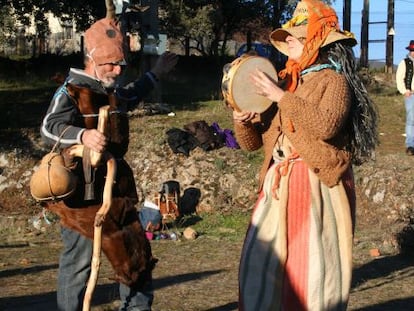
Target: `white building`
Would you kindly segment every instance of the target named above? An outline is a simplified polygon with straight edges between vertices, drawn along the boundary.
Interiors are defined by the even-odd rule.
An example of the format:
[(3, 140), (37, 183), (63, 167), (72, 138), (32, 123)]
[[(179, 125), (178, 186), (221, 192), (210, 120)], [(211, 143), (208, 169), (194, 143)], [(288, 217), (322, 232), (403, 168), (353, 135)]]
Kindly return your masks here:
[[(24, 37), (29, 38), (33, 38), (33, 40), (25, 40), (26, 42), (25, 53), (32, 51), (33, 54), (44, 54), (48, 53), (61, 55), (65, 55), (80, 52), (81, 46), (81, 33), (76, 32), (76, 23), (74, 20), (59, 18), (50, 13), (46, 13), (46, 17), (48, 21), (50, 33), (47, 38), (40, 38), (37, 34), (34, 26), (28, 27), (25, 31)], [(31, 24), (34, 25), (34, 18)]]

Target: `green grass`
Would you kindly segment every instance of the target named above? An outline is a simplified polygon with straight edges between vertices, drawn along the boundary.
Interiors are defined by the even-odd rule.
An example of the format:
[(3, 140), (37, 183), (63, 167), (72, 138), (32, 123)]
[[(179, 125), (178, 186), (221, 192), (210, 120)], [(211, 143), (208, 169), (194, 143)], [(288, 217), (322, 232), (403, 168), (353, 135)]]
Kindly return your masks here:
[[(207, 263), (216, 269), (229, 269), (224, 263), (230, 262), (236, 269), (239, 252), (252, 212), (250, 208), (238, 209), (240, 205), (234, 206), (227, 204), (225, 208), (211, 212), (200, 212), (198, 217), (186, 216), (179, 231), (189, 226), (196, 230), (200, 235), (199, 239), (185, 243), (152, 243), (155, 256), (162, 260), (155, 271), (162, 271), (157, 278), (173, 275), (184, 284), (188, 281), (190, 267)], [(392, 256), (373, 258), (368, 255), (370, 249), (379, 247), (383, 250), (385, 243), (393, 239), (384, 239), (390, 228), (382, 229), (394, 211), (397, 200), (393, 206), (378, 208), (359, 204), (358, 209), (362, 215), (357, 219), (356, 242), (354, 249), (354, 261), (358, 265), (355, 271), (357, 278), (362, 283), (354, 287), (351, 296), (350, 309), (355, 310), (370, 306), (379, 306), (386, 296), (389, 306), (399, 299), (401, 301), (412, 292), (412, 271), (408, 270), (409, 264), (401, 264)], [(132, 139), (138, 148), (150, 140), (162, 144), (165, 137), (164, 131), (174, 126), (180, 128), (186, 123), (197, 120), (205, 120), (209, 123), (216, 121), (223, 128), (232, 128), (231, 113), (219, 98), (211, 99), (211, 95), (218, 92), (214, 80), (205, 79), (205, 83), (197, 79), (195, 83), (179, 81), (175, 84), (177, 88), (166, 96), (166, 102), (172, 106), (176, 115), (172, 117), (157, 115), (143, 118), (133, 117), (130, 122)], [(17, 142), (27, 141), (21, 152), (32, 158), (34, 152), (30, 148), (30, 141), (26, 134), (27, 127), (37, 135), (42, 109), (46, 108), (56, 85), (40, 80), (31, 80), (24, 78), (18, 81), (6, 80), (0, 81), (0, 107), (2, 111), (0, 118), (0, 136), (3, 144), (0, 149), (10, 142), (10, 148), (6, 151), (13, 155)], [(370, 86), (369, 91), (379, 110), (379, 128), (381, 143), (377, 151), (381, 154), (399, 154), (394, 165), (400, 170), (409, 172), (410, 163), (402, 163), (398, 159), (408, 157), (404, 153), (404, 136), (405, 112), (402, 95), (397, 94), (392, 77), (386, 76), (382, 80), (388, 82)], [(3, 202), (13, 207), (13, 214), (30, 216), (39, 212), (39, 208), (32, 200), (28, 201), (20, 199), (27, 196), (28, 189), (15, 189), (1, 193), (0, 198), (0, 210)], [(235, 151), (245, 158), (246, 167), (242, 167), (245, 180), (256, 181), (258, 170), (263, 159), (262, 151), (248, 152), (239, 150)], [(12, 226), (0, 224), (0, 233), (7, 233), (8, 239), (22, 237), (20, 230), (27, 226), (27, 219), (19, 219)], [(179, 310), (171, 307), (170, 298), (179, 297), (175, 294), (163, 296), (162, 288), (158, 288), (160, 301), (168, 301), (168, 310)], [(57, 249), (57, 242), (49, 243), (49, 247), (39, 248), (30, 247), (26, 254), (32, 254), (37, 249), (47, 252)], [(221, 154), (214, 161), (214, 166), (225, 171), (229, 167)], [(33, 264), (46, 258), (51, 258), (50, 254), (35, 254)], [(199, 295), (202, 291), (191, 287), (193, 300), (204, 298)], [(58, 238), (58, 225), (54, 231), (47, 231), (47, 237)], [(48, 284), (48, 282), (39, 282), (40, 275), (36, 275), (36, 279), (24, 283), (31, 284)], [(387, 214), (381, 221), (371, 215), (384, 213), (384, 209)], [(21, 296), (24, 288), (17, 286), (14, 293)], [(201, 274), (194, 274), (198, 285), (202, 279)], [(27, 258), (20, 249), (16, 258)], [(16, 173), (19, 179), (29, 167)], [(180, 291), (178, 280), (172, 292)], [(191, 266), (180, 258), (191, 258)], [(217, 299), (215, 304), (224, 306), (229, 302), (217, 303)], [(254, 186), (251, 186), (252, 196), (254, 201)], [(205, 92), (201, 97), (195, 92)], [(27, 163), (32, 168), (34, 160)], [(237, 270), (231, 279), (237, 278)], [(50, 280), (50, 272), (44, 279)], [(13, 284), (19, 284), (18, 280), (12, 280)], [(224, 277), (224, 281), (228, 284), (229, 280)], [(22, 161), (22, 157), (18, 157), (17, 161)], [(356, 170), (356, 176), (362, 175)], [(16, 248), (7, 248), (8, 252)], [(216, 245), (225, 246), (220, 249)], [(170, 291), (171, 286), (165, 286)], [(171, 90), (166, 86), (166, 91)]]
[[(379, 115), (379, 119), (378, 128), (380, 143), (376, 151), (383, 154), (387, 154), (399, 152), (404, 152), (405, 148), (405, 138), (403, 135), (405, 132), (405, 109), (403, 96), (398, 93), (394, 84), (394, 83), (387, 84), (375, 85), (369, 88), (369, 93), (372, 99), (377, 106)], [(385, 76), (385, 80), (389, 83), (395, 79), (390, 76)]]
[(56, 88), (56, 83), (51, 80), (43, 79), (35, 79), (27, 77), (23, 78), (15, 79), (0, 79), (0, 91), (8, 91), (12, 90), (17, 91), (26, 91), (30, 90), (35, 91), (38, 89), (45, 88)]
[[(204, 82), (198, 76), (192, 84), (186, 78), (165, 84), (166, 101), (173, 109), (175, 116), (166, 118), (166, 115), (155, 115), (150, 118), (132, 118), (130, 123), (132, 136), (136, 135), (143, 144), (149, 139), (163, 145), (166, 130), (173, 127), (181, 128), (187, 123), (198, 120), (204, 120), (208, 123), (217, 122), (221, 128), (232, 128), (231, 112), (223, 103), (221, 99), (213, 99), (199, 100), (197, 94), (202, 93), (204, 98), (217, 97), (220, 91), (217, 86), (217, 79)], [(18, 131), (27, 124), (37, 131), (42, 115), (47, 107), (56, 86), (53, 82), (47, 80), (22, 78), (18, 79), (0, 80), (0, 108), (3, 112), (0, 116), (0, 137), (9, 136), (10, 131)], [(404, 137), (405, 111), (402, 96), (396, 93), (395, 87), (390, 82), (387, 87), (382, 84), (370, 86), (369, 91), (372, 98), (378, 107), (380, 118), (379, 122), (380, 144), (377, 151), (384, 154), (399, 152), (404, 153)], [(202, 220), (195, 224), (194, 228), (198, 231), (220, 239), (239, 239), (243, 236), (250, 217), (251, 212), (213, 213), (206, 213), (202, 215)], [(246, 178), (254, 180), (263, 159), (262, 150), (253, 152), (239, 151), (245, 158), (250, 168), (246, 170)], [(228, 165), (222, 158), (216, 158), (214, 164), (216, 168), (225, 171)], [(391, 81), (392, 77), (385, 77), (386, 81)]]
[(233, 241), (239, 241), (243, 238), (248, 225), (250, 219), (251, 213), (243, 213), (236, 211), (238, 212), (226, 213), (207, 213), (199, 214), (202, 220), (198, 222), (192, 226), (201, 236), (206, 234), (210, 237), (218, 239), (223, 239)]

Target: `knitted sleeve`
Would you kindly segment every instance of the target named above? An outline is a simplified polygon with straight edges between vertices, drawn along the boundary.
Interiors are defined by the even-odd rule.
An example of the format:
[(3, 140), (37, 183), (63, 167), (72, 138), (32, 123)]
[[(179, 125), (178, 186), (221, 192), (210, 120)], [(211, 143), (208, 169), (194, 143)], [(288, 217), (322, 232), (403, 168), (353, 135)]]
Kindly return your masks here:
[(253, 151), (258, 149), (263, 145), (261, 135), (255, 126), (253, 122), (249, 122), (245, 124), (242, 124), (238, 122), (234, 122), (234, 128), (236, 139), (242, 149), (249, 151)]
[(294, 128), (300, 127), (302, 131), (318, 139), (327, 140), (335, 136), (342, 128), (347, 118), (351, 103), (351, 93), (345, 77), (330, 70), (324, 70), (324, 73), (316, 74), (311, 80), (306, 82), (293, 93), (286, 92), (278, 104), (283, 115), (291, 120)]

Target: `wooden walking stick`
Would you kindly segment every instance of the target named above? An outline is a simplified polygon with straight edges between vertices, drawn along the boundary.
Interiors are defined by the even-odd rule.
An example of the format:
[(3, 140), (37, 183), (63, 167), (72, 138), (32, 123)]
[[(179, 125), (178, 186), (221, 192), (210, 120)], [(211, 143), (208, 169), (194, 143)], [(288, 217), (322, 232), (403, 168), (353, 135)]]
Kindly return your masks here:
[[(95, 217), (94, 228), (93, 253), (91, 263), (91, 271), (86, 290), (83, 303), (83, 311), (90, 311), (90, 305), (93, 293), (95, 289), (99, 273), (100, 265), (102, 234), (102, 225), (111, 206), (112, 200), (112, 187), (115, 181), (116, 171), (116, 161), (112, 155), (108, 152), (104, 152), (103, 156), (106, 161), (107, 167), (107, 174), (103, 192), (103, 202)], [(99, 111), (98, 127), (97, 129), (104, 134), (109, 115), (109, 105), (101, 107)], [(91, 164), (94, 168), (99, 164), (102, 155), (101, 153), (90, 151)]]
[[(94, 224), (93, 253), (91, 263), (91, 273), (88, 282), (83, 302), (83, 311), (89, 311), (90, 309), (91, 299), (96, 286), (99, 273), (102, 236), (102, 225), (111, 206), (112, 200), (112, 187), (115, 181), (117, 167), (115, 158), (108, 152), (100, 153), (90, 150), (90, 162), (92, 167), (96, 167), (101, 161), (105, 161), (107, 166), (107, 174), (104, 186), (103, 195), (103, 202), (96, 214)], [(105, 129), (109, 115), (109, 105), (100, 108), (99, 113), (98, 126), (97, 128), (100, 132), (105, 133)], [(74, 145), (69, 150), (70, 154), (75, 157), (83, 157), (85, 148), (84, 145)]]
[(112, 200), (112, 186), (115, 180), (116, 172), (116, 161), (113, 156), (109, 153), (104, 153), (104, 157), (106, 158), (107, 168), (107, 174), (103, 194), (103, 202), (101, 207), (97, 212), (95, 217), (94, 228), (93, 253), (92, 257), (91, 266), (91, 273), (88, 282), (84, 298), (83, 305), (83, 311), (90, 311), (90, 304), (93, 293), (96, 286), (99, 273), (100, 263), (101, 250), (102, 234), (102, 225), (109, 210), (111, 206)]

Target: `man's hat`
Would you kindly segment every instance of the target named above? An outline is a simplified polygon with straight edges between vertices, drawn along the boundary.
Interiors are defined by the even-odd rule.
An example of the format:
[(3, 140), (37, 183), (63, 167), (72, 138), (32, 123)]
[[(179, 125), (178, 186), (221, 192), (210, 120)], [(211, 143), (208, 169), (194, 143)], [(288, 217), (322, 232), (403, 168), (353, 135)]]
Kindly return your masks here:
[(98, 65), (109, 63), (126, 64), (124, 50), (125, 48), (124, 37), (114, 19), (104, 18), (93, 23), (90, 28), (86, 30), (84, 37), (85, 37), (85, 44), (87, 51), (89, 57)]
[(414, 40), (411, 40), (409, 44), (410, 45), (405, 48), (410, 51), (414, 51)]
[(280, 28), (273, 31), (270, 35), (270, 41), (276, 48), (284, 54), (288, 56), (288, 47), (285, 41), (286, 37), (290, 35), (298, 39), (302, 38), (308, 41), (312, 40), (315, 35), (319, 35), (321, 40), (319, 48), (340, 40), (346, 40), (349, 45), (352, 46), (356, 45), (357, 43), (353, 34), (349, 32), (340, 30), (337, 16), (335, 11), (329, 6), (318, 0), (301, 0), (298, 4), (294, 12), (292, 19), (285, 24)]

